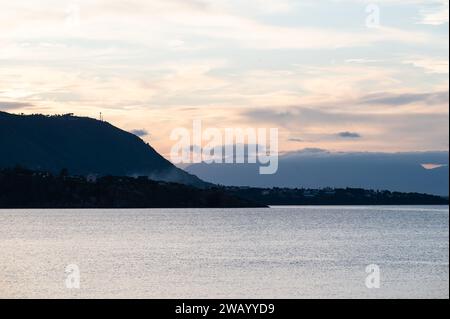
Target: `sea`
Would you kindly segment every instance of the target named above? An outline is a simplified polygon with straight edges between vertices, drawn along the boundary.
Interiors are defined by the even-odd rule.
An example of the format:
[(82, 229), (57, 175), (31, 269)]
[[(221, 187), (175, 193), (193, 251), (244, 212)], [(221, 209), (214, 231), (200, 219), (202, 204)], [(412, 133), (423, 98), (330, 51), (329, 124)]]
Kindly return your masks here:
[(12, 209), (0, 210), (0, 298), (53, 298), (186, 299), (213, 298), (290, 299), (332, 298), (345, 299), (449, 298), (449, 206), (334, 206), (328, 207), (316, 206), (312, 207), (276, 207), (256, 209), (120, 209), (66, 210)]

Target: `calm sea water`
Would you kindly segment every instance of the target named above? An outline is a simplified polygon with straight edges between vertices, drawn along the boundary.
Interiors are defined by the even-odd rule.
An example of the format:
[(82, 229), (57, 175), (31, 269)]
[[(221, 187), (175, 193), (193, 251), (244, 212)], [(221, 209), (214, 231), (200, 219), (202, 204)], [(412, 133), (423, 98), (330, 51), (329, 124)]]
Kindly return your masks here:
[[(169, 210), (0, 210), (0, 298), (284, 298), (449, 298), (449, 207), (275, 207), (270, 209), (199, 210), (195, 209)], [(380, 266), (381, 289), (367, 289), (365, 269), (370, 263)], [(77, 264), (80, 270), (81, 289), (67, 289), (65, 269), (68, 264)]]

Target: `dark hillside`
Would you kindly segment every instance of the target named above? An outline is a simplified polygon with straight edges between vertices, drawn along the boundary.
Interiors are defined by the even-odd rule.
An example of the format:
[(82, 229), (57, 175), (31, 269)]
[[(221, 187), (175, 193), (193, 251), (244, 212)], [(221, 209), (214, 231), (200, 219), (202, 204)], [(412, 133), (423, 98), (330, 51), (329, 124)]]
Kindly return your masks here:
[(156, 152), (153, 148), (138, 137), (115, 127), (108, 123), (89, 118), (77, 117), (71, 115), (55, 116), (33, 115), (16, 115), (0, 112), (0, 168), (11, 168), (19, 165), (30, 169), (48, 171), (56, 173), (63, 169), (68, 169), (71, 174), (82, 175), (92, 174), (121, 176), (146, 175), (155, 180), (161, 180), (181, 183), (198, 186), (207, 185), (199, 179), (177, 168)]

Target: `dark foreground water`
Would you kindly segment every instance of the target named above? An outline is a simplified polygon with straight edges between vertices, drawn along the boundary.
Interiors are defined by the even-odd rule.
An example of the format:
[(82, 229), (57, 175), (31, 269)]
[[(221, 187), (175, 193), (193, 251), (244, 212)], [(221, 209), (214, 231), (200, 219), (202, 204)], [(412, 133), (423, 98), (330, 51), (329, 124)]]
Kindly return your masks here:
[[(304, 207), (259, 209), (201, 210), (192, 209), (170, 210), (0, 210), (0, 298), (270, 298), (449, 298), (449, 209), (445, 207)], [(367, 289), (366, 284), (366, 266), (374, 264), (380, 267), (380, 289)], [(80, 270), (80, 289), (67, 289), (65, 267), (74, 263)]]

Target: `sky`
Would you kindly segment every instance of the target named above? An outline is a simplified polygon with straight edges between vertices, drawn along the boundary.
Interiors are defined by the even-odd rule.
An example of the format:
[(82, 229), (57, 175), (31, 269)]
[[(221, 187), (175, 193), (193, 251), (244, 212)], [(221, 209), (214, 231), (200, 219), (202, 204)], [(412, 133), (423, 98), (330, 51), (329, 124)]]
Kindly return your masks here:
[(171, 131), (179, 127), (191, 128), (193, 120), (200, 119), (205, 127), (226, 128), (279, 128), (280, 151), (285, 152), (308, 148), (319, 148), (337, 151), (381, 151), (385, 152), (443, 150), (449, 149), (449, 39), (449, 0), (443, 0), (127, 0), (39, 0), (0, 1), (0, 110), (13, 113), (74, 114), (98, 118), (101, 111), (105, 120), (123, 129), (137, 134), (163, 154), (168, 154), (173, 143), (170, 139)]

